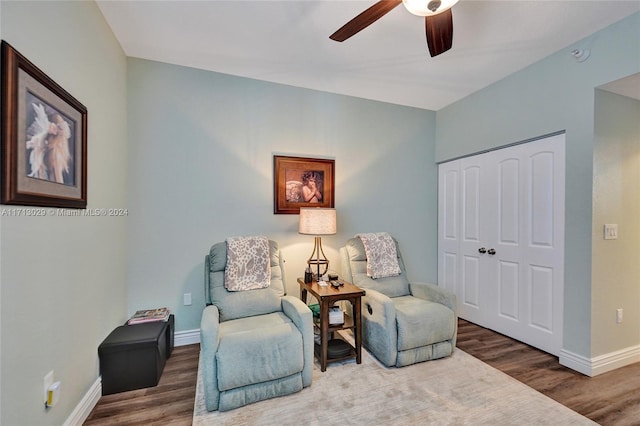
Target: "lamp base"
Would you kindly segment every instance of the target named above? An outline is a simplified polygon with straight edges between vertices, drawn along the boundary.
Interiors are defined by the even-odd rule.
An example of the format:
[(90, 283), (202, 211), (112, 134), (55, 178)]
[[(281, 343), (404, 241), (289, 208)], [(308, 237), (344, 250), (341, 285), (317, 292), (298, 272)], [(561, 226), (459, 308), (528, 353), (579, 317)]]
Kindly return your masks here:
[(307, 262), (312, 271), (314, 279), (317, 281), (321, 281), (323, 276), (327, 273), (329, 265), (329, 261), (326, 259), (322, 259), (319, 261), (315, 259), (311, 259), (307, 261)]
[(320, 236), (316, 236), (315, 239), (313, 252), (307, 262), (316, 279), (316, 281), (320, 281), (322, 276), (327, 273), (329, 265), (329, 261), (326, 257), (323, 251)]

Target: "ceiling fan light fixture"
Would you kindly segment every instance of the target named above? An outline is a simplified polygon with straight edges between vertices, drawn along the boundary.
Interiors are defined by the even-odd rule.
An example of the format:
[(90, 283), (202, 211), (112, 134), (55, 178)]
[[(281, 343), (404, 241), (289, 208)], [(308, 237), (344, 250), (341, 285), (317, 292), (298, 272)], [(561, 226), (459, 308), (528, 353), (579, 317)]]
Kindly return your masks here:
[(433, 16), (449, 9), (456, 4), (459, 0), (402, 0), (403, 3), (406, 9), (411, 13), (418, 16)]

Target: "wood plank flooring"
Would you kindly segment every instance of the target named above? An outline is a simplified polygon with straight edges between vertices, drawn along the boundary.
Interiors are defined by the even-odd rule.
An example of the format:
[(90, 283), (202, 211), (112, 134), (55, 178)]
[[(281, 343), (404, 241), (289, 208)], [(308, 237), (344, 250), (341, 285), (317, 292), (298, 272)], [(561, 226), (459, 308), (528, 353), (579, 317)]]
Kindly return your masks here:
[[(640, 425), (640, 362), (591, 378), (560, 365), (556, 357), (500, 334), (460, 319), (457, 346), (461, 349), (581, 414), (604, 426), (623, 426)], [(190, 425), (192, 420), (199, 351), (199, 345), (175, 347), (171, 357), (167, 362), (163, 375), (157, 387), (132, 391), (102, 397), (84, 425)]]
[(613, 426), (640, 425), (640, 362), (619, 369), (590, 378), (561, 365), (556, 357), (500, 334), (460, 319), (457, 344), (459, 348), (579, 413), (604, 426)]
[(141, 425), (158, 426), (173, 425), (178, 426), (185, 425), (191, 425), (192, 421), (196, 387), (199, 352), (199, 344), (175, 347), (165, 366), (161, 379), (156, 387), (142, 389), (102, 396), (83, 425)]

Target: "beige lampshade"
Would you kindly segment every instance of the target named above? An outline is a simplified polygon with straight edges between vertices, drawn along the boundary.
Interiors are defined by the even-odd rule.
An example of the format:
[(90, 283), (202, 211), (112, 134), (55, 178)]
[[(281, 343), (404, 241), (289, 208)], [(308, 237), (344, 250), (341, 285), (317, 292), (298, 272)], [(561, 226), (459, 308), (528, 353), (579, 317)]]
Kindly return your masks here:
[(327, 235), (336, 234), (336, 210), (333, 208), (306, 208), (300, 208), (299, 221), (299, 234), (320, 235)]

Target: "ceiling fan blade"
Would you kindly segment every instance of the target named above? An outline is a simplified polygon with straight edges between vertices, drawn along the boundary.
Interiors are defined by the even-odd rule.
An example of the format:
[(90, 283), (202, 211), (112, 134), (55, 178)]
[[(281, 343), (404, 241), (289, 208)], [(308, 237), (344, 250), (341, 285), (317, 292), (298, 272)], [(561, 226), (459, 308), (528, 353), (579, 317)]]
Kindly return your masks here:
[(376, 3), (364, 11), (348, 22), (329, 37), (331, 40), (342, 42), (356, 34), (370, 25), (385, 15), (402, 2), (402, 0), (381, 0)]
[(431, 57), (434, 57), (447, 51), (452, 48), (453, 34), (453, 22), (451, 9), (448, 9), (440, 14), (425, 17), (425, 22), (427, 42)]

